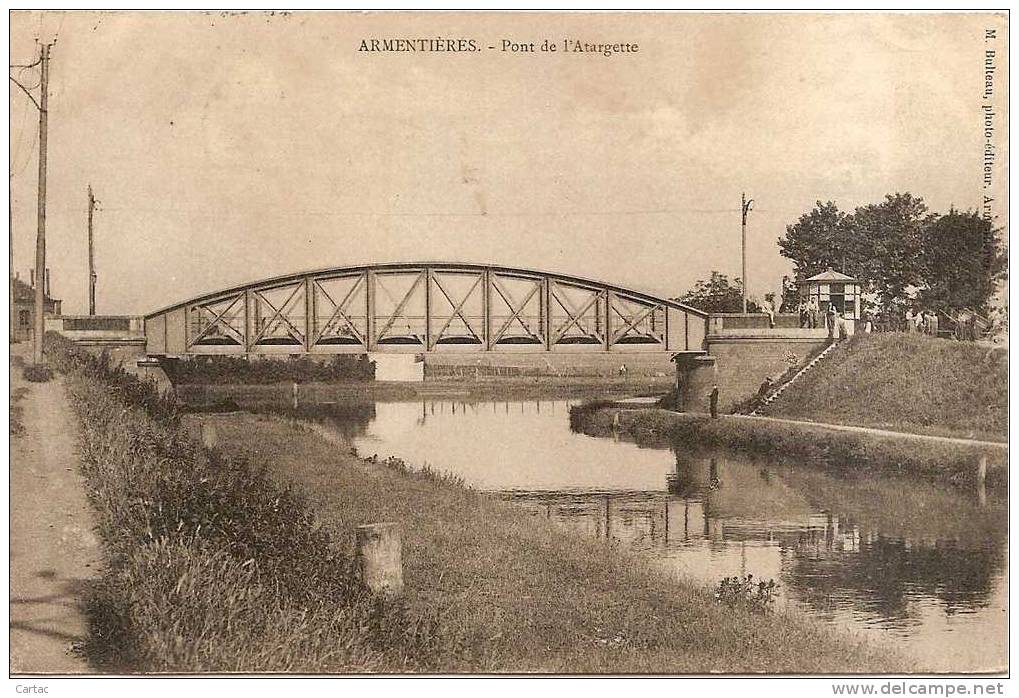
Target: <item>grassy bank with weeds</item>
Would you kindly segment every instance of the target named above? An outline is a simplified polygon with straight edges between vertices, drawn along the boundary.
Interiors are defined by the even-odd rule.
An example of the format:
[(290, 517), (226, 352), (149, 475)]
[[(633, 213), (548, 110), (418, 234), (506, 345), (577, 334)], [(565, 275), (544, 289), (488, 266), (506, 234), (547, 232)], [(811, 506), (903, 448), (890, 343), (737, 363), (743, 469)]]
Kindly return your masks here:
[(600, 401), (573, 407), (570, 414), (571, 429), (597, 437), (618, 433), (648, 445), (683, 444), (692, 449), (717, 446), (768, 456), (799, 458), (817, 467), (835, 471), (874, 472), (915, 476), (934, 481), (969, 487), (975, 484), (978, 458), (986, 455), (988, 464), (986, 486), (994, 488), (1007, 488), (1008, 468), (1006, 449), (968, 444), (914, 440), (901, 437), (846, 431), (834, 431), (821, 425), (795, 424), (725, 415), (713, 420), (706, 415), (674, 412), (658, 409), (627, 410), (608, 407)]
[(821, 364), (786, 389), (767, 410), (767, 415), (793, 419), (875, 427), (883, 429), (1001, 441), (1007, 440), (1008, 414), (1008, 358), (1006, 349), (906, 333), (860, 334), (836, 347)]
[(433, 650), (442, 657), (445, 671), (601, 673), (654, 672), (878, 672), (908, 669), (908, 663), (883, 647), (871, 646), (809, 619), (779, 612), (754, 613), (752, 605), (719, 603), (709, 590), (652, 572), (647, 562), (619, 546), (566, 533), (516, 506), (462, 487), (443, 477), (407, 469), (400, 461), (383, 462), (355, 457), (338, 437), (326, 438), (316, 427), (277, 416), (241, 414), (188, 416), (187, 420), (215, 428), (219, 450), (233, 458), (266, 464), (275, 475), (299, 483), (324, 526), (338, 536), (360, 524), (393, 520), (402, 526), (405, 597), (410, 617), (427, 616), (444, 633)]
[(67, 375), (73, 403), (81, 421), (81, 468), (107, 560), (105, 574), (89, 589), (86, 605), (90, 634), (83, 651), (97, 669), (120, 672), (360, 672), (440, 669), (433, 627), (427, 617), (409, 617), (405, 604), (374, 599), (361, 588), (350, 554), (330, 539), (294, 487), (278, 485), (263, 468), (200, 448), (181, 423), (177, 404), (105, 359), (80, 352), (57, 338), (50, 338), (48, 355)]

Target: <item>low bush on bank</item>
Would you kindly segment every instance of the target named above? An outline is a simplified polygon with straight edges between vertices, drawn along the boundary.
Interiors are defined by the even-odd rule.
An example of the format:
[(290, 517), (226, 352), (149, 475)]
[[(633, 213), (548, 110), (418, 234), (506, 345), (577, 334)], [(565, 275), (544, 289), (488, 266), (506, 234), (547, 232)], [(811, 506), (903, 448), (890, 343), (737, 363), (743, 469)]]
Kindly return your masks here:
[(94, 357), (55, 337), (47, 343), (51, 358), (68, 373), (73, 402), (81, 420), (81, 466), (107, 558), (107, 571), (91, 590), (86, 606), (91, 629), (84, 652), (99, 668), (124, 672), (287, 671), (337, 672), (428, 669), (436, 660), (433, 622), (410, 616), (403, 604), (374, 598), (361, 586), (350, 551), (337, 548), (296, 491), (276, 484), (264, 471), (206, 449), (188, 437), (175, 402), (102, 356)]
[[(571, 406), (569, 410), (569, 422), (571, 430), (575, 432), (583, 432), (583, 427), (592, 420), (599, 414), (615, 404), (614, 401), (595, 399), (593, 400), (587, 400), (579, 404)], [(608, 428), (611, 426), (611, 418), (609, 418), (601, 427)]]
[(9, 437), (21, 437), (25, 432), (25, 428), (22, 421), (23, 413), (23, 406), (20, 404), (27, 393), (27, 389), (23, 387), (12, 390), (9, 396)]
[(186, 360), (163, 361), (163, 367), (171, 381), (175, 384), (256, 384), (321, 382), (325, 383), (344, 382), (362, 382), (375, 380), (375, 364), (363, 355), (336, 355), (326, 360), (296, 355), (278, 358), (261, 358), (251, 359), (229, 356), (201, 356)]
[(778, 585), (773, 579), (755, 581), (752, 573), (741, 576), (725, 577), (720, 581), (715, 592), (715, 598), (721, 603), (736, 607), (742, 607), (756, 613), (766, 613), (771, 609), (776, 596)]

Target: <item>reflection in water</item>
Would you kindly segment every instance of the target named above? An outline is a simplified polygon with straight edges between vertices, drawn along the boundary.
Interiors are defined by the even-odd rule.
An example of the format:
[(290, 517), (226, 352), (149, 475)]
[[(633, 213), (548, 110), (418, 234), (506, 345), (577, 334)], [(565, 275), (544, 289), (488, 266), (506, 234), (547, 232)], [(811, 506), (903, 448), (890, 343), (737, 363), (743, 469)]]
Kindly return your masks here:
[(798, 488), (789, 466), (752, 464), (746, 458), (716, 454), (696, 456), (674, 449), (675, 470), (667, 475), (664, 493), (515, 493), (503, 495), (574, 532), (625, 543), (653, 558), (658, 565), (712, 585), (725, 576), (751, 574), (780, 583), (779, 602), (866, 633), (901, 638), (922, 660), (925, 667), (954, 670), (1005, 667), (1006, 656), (1005, 511), (1002, 501), (989, 509), (985, 502), (923, 483), (903, 481), (870, 482), (870, 487), (886, 486), (898, 507), (885, 516), (899, 518), (899, 524), (866, 517), (847, 492), (855, 483), (813, 472), (809, 489)]
[(496, 493), (576, 534), (622, 542), (645, 555), (658, 566), (714, 587), (722, 577), (748, 573), (780, 583), (778, 603), (874, 637), (891, 638), (915, 655), (923, 668), (946, 670), (1000, 669), (1006, 667), (1007, 585), (1005, 558), (1007, 543), (1007, 507), (1004, 499), (965, 493), (919, 481), (874, 476), (849, 478), (793, 462), (765, 461), (732, 452), (694, 453), (685, 447), (645, 448), (625, 441), (591, 437), (569, 431), (567, 401), (461, 402), (430, 400), (415, 403), (378, 403), (373, 406), (316, 405), (299, 407), (299, 416), (329, 425), (350, 438), (363, 455), (398, 456), (409, 463), (436, 467), (459, 475), (471, 486)]

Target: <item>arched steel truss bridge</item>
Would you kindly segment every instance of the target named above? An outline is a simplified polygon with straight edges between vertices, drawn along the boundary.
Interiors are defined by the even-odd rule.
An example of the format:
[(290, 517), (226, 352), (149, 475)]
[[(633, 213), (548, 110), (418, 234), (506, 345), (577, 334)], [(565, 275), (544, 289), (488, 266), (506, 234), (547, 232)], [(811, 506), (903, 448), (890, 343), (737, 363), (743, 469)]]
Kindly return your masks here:
[(701, 349), (706, 330), (707, 314), (678, 302), (600, 282), (561, 274), (499, 266), (437, 262), (429, 263), (395, 263), (333, 268), (284, 276), (251, 283), (195, 298), (149, 314), (144, 321), (149, 355), (320, 353), (496, 351), (685, 351)]

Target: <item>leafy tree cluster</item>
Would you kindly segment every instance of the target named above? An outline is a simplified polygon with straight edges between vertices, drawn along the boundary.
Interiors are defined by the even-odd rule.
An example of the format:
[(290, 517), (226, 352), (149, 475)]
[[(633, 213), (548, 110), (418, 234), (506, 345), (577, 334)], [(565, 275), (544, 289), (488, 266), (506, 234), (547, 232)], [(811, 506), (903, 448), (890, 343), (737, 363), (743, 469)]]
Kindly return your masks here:
[(779, 240), (781, 254), (793, 261), (797, 278), (808, 278), (830, 267), (860, 279), (866, 292), (876, 294), (880, 306), (887, 311), (896, 312), (904, 306), (915, 302), (925, 307), (950, 310), (970, 308), (986, 312), (988, 302), (1007, 267), (1007, 258), (996, 230), (991, 223), (974, 212), (960, 212), (954, 209), (943, 215), (929, 211), (923, 200), (908, 193), (887, 195), (881, 203), (860, 206), (852, 213), (841, 211), (834, 202), (818, 202), (813, 209), (787, 228), (785, 237)]
[[(737, 313), (742, 312), (742, 280), (737, 277), (731, 281), (726, 275), (713, 270), (709, 280), (698, 281), (695, 287), (676, 300), (703, 311), (710, 313)], [(760, 305), (748, 298), (748, 312), (761, 312)]]

